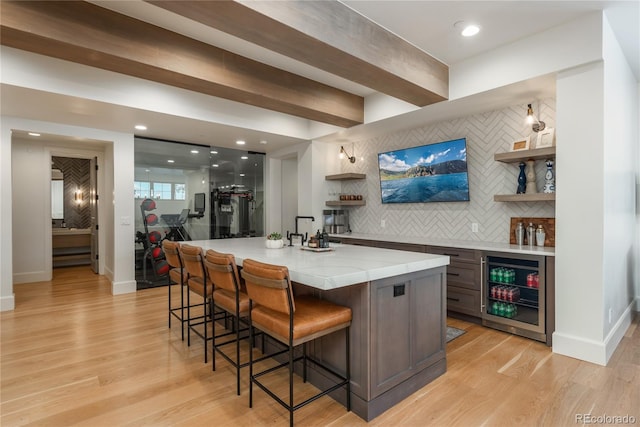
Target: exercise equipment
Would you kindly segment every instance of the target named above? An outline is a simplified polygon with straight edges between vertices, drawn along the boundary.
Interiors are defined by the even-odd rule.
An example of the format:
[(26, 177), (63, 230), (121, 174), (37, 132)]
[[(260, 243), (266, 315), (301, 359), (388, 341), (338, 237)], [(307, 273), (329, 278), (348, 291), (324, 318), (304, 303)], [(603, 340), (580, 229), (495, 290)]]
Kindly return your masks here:
[(161, 246), (163, 238), (161, 233), (155, 230), (149, 231), (148, 227), (158, 224), (159, 220), (158, 216), (152, 213), (146, 213), (156, 209), (156, 202), (152, 199), (146, 199), (141, 202), (140, 208), (144, 226), (144, 233), (140, 232), (136, 233), (136, 242), (142, 244), (144, 249), (144, 253), (142, 261), (143, 265), (143, 281), (147, 283), (151, 283), (147, 278), (147, 261), (153, 266), (152, 270), (155, 279), (167, 275), (170, 268), (166, 260)]
[(165, 238), (172, 241), (187, 241), (191, 239), (187, 231), (185, 230), (184, 225), (190, 216), (190, 209), (183, 209), (180, 214), (164, 214), (159, 217), (167, 224), (170, 229)]

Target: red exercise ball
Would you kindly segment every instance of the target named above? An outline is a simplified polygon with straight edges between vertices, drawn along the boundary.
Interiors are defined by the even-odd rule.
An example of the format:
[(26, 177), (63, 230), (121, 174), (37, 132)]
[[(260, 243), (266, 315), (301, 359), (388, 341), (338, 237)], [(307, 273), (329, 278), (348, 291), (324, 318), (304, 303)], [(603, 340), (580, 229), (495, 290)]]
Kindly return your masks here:
[(152, 256), (154, 259), (158, 259), (163, 257), (164, 255), (162, 248), (158, 247), (152, 249)]
[(155, 263), (155, 268), (156, 274), (161, 276), (164, 275), (168, 274), (170, 267), (168, 263), (164, 260), (162, 260)]
[(153, 214), (148, 214), (147, 216), (146, 214), (146, 219), (147, 225), (155, 225), (157, 224), (159, 220), (157, 215)]
[(153, 231), (149, 233), (149, 241), (152, 243), (156, 244), (160, 242), (162, 238), (161, 234), (160, 233), (156, 231)]
[(154, 200), (152, 199), (144, 199), (141, 204), (142, 208), (147, 211), (153, 210), (156, 209), (156, 204)]

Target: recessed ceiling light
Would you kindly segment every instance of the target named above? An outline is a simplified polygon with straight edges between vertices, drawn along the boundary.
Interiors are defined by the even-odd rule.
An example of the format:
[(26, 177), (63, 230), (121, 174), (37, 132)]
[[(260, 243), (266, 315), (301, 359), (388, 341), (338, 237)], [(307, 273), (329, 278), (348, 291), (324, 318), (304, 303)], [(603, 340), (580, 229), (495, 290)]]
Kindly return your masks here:
[(248, 156), (241, 156), (242, 161), (243, 160), (247, 160), (248, 158)]
[(166, 161), (169, 163), (175, 163), (175, 160), (170, 159)]
[(28, 135), (36, 137), (38, 137), (42, 135), (39, 133), (33, 132), (29, 132)]
[(260, 144), (266, 145), (268, 142), (266, 140), (262, 140), (261, 139)]
[(219, 167), (219, 165), (217, 164), (212, 164), (212, 167)]
[(244, 145), (247, 143), (243, 140), (237, 140), (236, 143), (238, 145)]
[(150, 169), (145, 169), (145, 172), (148, 173), (150, 172)]
[(212, 150), (211, 149), (210, 154), (218, 154), (218, 151)]
[(466, 37), (470, 37), (478, 34), (480, 30), (479, 26), (470, 22), (461, 21), (457, 21), (453, 26), (459, 31), (462, 36)]
[(198, 154), (199, 152), (199, 151), (194, 149), (194, 150), (189, 151), (193, 154)]
[(135, 129), (138, 130), (143, 130), (141, 131), (147, 130), (147, 126), (140, 124), (139, 125), (135, 125)]
[(244, 177), (246, 175), (244, 173), (240, 173), (239, 175), (240, 177)]
[(465, 27), (461, 34), (462, 35), (466, 37), (470, 37), (475, 35), (479, 33), (480, 29), (478, 26), (474, 25), (470, 25), (466, 27)]

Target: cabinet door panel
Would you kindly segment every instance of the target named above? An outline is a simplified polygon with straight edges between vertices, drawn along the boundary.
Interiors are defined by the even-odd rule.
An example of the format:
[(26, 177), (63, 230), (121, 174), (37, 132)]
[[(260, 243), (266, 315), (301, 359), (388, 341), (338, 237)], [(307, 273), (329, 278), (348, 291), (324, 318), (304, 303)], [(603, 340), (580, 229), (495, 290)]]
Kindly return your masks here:
[(456, 262), (452, 262), (447, 269), (447, 284), (455, 286), (480, 291), (480, 269), (479, 265), (476, 265)]
[(373, 313), (372, 326), (374, 333), (373, 343), (374, 347), (372, 368), (372, 396), (375, 396), (404, 380), (411, 368), (410, 341), (410, 290), (411, 282), (403, 282), (382, 284), (372, 289), (375, 312)]
[(447, 309), (451, 311), (457, 312), (473, 316), (479, 317), (481, 316), (480, 305), (481, 296), (479, 291), (471, 290), (449, 285), (447, 287)]

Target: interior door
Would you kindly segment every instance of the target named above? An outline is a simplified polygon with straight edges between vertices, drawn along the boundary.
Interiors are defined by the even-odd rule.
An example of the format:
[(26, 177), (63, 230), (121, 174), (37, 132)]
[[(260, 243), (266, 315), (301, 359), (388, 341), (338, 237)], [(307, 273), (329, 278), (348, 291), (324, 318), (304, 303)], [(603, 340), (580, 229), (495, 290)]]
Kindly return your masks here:
[(98, 166), (97, 161), (97, 157), (93, 157), (90, 162), (90, 204), (91, 226), (91, 265), (93, 272), (97, 274), (99, 271), (98, 246), (98, 205), (97, 182)]

